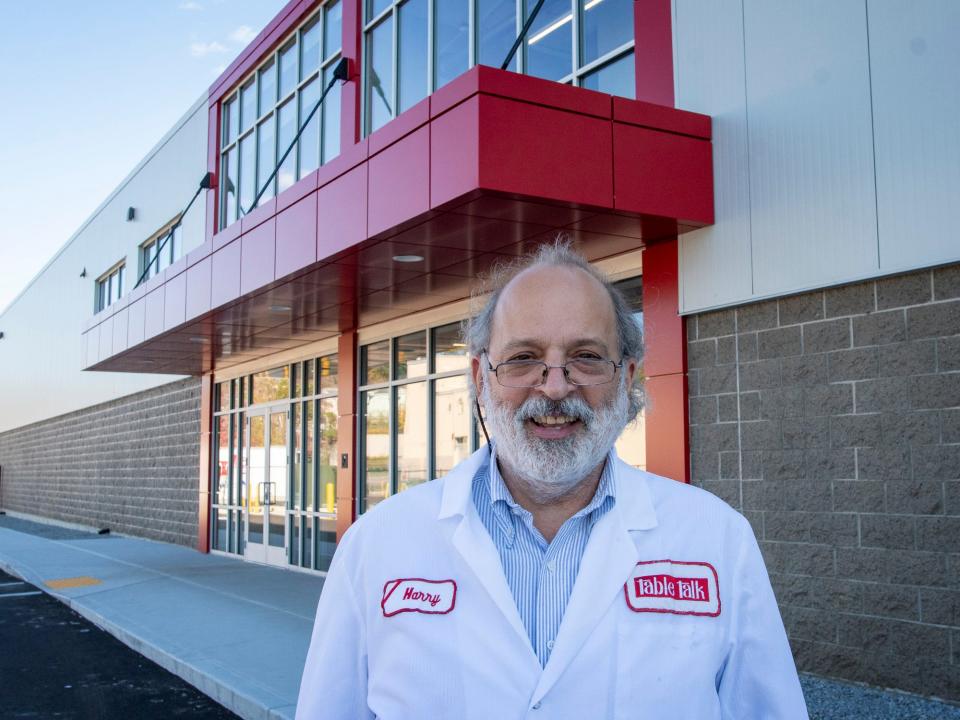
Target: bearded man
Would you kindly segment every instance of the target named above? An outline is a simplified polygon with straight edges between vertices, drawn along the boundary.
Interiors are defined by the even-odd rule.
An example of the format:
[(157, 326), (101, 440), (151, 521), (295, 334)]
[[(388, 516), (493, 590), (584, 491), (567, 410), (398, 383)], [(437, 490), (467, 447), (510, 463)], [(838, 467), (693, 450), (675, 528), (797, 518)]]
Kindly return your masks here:
[(495, 276), (486, 305), (464, 330), (473, 361), (470, 376), (493, 440), (443, 478), (394, 496), (360, 518), (343, 537), (323, 588), (300, 691), (297, 718), (694, 718), (807, 718), (806, 710), (784, 629), (750, 524), (720, 500), (701, 490), (630, 468), (616, 457), (614, 442), (642, 405), (635, 379), (641, 356), (641, 338), (628, 306), (608, 280), (566, 244), (556, 243)]

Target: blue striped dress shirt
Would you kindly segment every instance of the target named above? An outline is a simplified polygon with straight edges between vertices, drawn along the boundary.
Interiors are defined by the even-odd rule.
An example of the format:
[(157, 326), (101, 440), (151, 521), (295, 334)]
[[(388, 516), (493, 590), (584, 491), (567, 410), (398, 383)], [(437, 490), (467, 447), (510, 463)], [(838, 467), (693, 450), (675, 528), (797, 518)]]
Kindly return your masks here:
[(534, 525), (532, 514), (514, 501), (499, 472), (494, 448), (487, 462), (479, 468), (473, 479), (472, 498), (480, 518), (497, 548), (506, 579), (534, 651), (542, 667), (547, 663), (578, 573), (581, 560), (594, 524), (615, 505), (615, 494), (610, 455), (605, 463), (595, 496), (590, 503), (567, 520), (549, 543)]

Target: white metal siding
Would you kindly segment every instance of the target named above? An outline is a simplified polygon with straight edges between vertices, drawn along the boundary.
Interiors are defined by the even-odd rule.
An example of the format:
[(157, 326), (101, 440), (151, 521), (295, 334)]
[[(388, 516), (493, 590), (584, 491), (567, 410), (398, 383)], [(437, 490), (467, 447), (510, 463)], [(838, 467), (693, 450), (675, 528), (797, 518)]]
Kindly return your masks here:
[(681, 306), (705, 307), (729, 303), (752, 293), (749, 178), (741, 0), (719, 0), (705, 4), (699, 0), (675, 0), (674, 25), (679, 28), (674, 49), (676, 60), (675, 76), (678, 106), (712, 116), (716, 224), (685, 235), (679, 245), (681, 276)]
[(917, 263), (935, 264), (957, 259), (960, 254), (960, 240), (956, 228), (957, 203), (960, 198), (960, 3), (955, 0), (924, 0), (923, 4), (908, 0), (871, 0), (868, 4), (871, 51), (881, 269), (886, 272), (919, 267)]
[(960, 246), (947, 215), (960, 194), (960, 84), (956, 81), (960, 60), (960, 4), (954, 0), (807, 0), (674, 0), (675, 80), (678, 106), (714, 116), (716, 226), (680, 237), (681, 311), (688, 313), (960, 260)]
[[(82, 324), (93, 315), (96, 278), (118, 261), (126, 257), (125, 294), (137, 280), (139, 245), (175, 216), (189, 200), (206, 170), (207, 106), (205, 97), (178, 123), (178, 127), (162, 141), (78, 231), (0, 316), (0, 329), (5, 334), (0, 344), (0, 432), (170, 382), (175, 376), (80, 371), (85, 364)], [(184, 253), (201, 245), (205, 235), (205, 202), (200, 197), (182, 224)], [(133, 206), (138, 210), (135, 221), (126, 222), (126, 208)], [(87, 277), (79, 277), (85, 268)]]

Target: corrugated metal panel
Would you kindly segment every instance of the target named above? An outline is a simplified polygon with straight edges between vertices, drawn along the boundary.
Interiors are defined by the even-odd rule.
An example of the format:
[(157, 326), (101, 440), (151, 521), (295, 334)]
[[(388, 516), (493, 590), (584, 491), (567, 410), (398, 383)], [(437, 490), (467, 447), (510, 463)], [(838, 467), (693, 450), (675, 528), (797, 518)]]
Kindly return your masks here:
[(861, 276), (878, 266), (871, 117), (865, 6), (863, 0), (744, 0), (744, 24), (753, 246), (754, 294), (762, 295), (785, 292), (852, 276)]
[(678, 107), (711, 115), (713, 119), (713, 151), (716, 225), (681, 236), (679, 244), (681, 275), (681, 311), (733, 302), (751, 295), (751, 271), (749, 197), (749, 179), (745, 88), (744, 83), (742, 9), (740, 0), (674, 0), (674, 23), (675, 76)]
[(876, 151), (877, 188), (881, 266), (884, 272), (921, 267), (960, 258), (960, 242), (954, 229), (960, 183), (960, 32), (960, 3), (955, 0), (926, 0), (921, 3), (904, 0), (869, 1), (868, 5)]

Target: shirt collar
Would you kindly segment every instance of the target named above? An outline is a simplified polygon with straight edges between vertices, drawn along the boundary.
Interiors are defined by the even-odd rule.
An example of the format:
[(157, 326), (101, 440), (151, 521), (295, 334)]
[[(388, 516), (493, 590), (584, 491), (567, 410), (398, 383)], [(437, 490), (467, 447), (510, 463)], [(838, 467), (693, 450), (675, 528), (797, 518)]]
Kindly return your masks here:
[[(509, 525), (509, 514), (529, 515), (529, 512), (516, 503), (501, 475), (496, 461), (497, 457), (496, 445), (492, 444), (489, 460), (488, 473), (490, 502), (499, 523)], [(596, 492), (590, 503), (572, 516), (574, 518), (591, 515), (591, 523), (616, 502), (616, 489), (613, 475), (614, 455), (612, 449), (606, 457)], [(607, 503), (607, 498), (611, 498), (613, 502)]]

